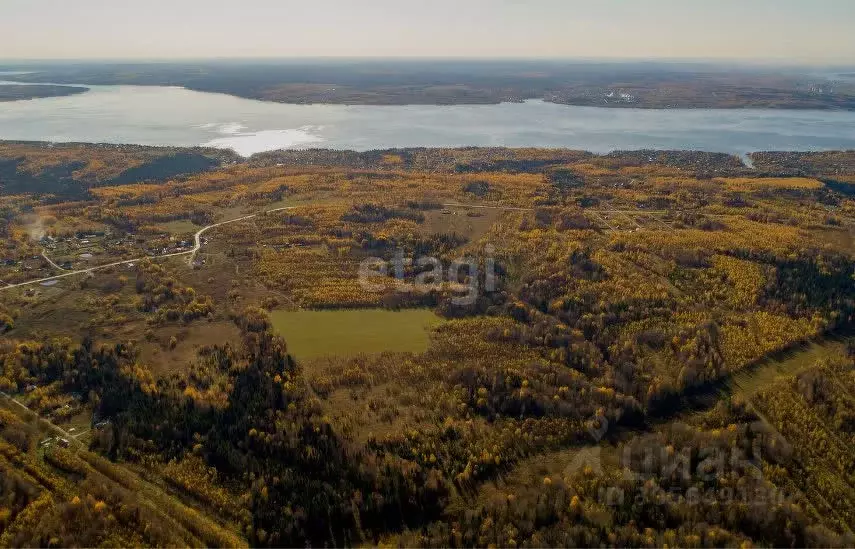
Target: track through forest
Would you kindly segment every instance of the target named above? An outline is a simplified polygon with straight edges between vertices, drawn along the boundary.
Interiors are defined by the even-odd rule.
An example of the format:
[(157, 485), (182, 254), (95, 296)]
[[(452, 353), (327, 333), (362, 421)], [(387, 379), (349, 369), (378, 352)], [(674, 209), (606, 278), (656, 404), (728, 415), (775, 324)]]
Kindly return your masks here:
[[(263, 215), (297, 208), (297, 206), (288, 206), (263, 211), (211, 224), (202, 228), (194, 234), (194, 248), (188, 250), (160, 255), (146, 256), (129, 259), (96, 266), (90, 268), (71, 271), (67, 271), (53, 261), (43, 249), (42, 256), (53, 268), (65, 271), (61, 274), (18, 283), (10, 284), (4, 282), (5, 286), (0, 287), (0, 291), (23, 287), (48, 282), (82, 274), (86, 274), (109, 268), (138, 262), (145, 259), (154, 260), (166, 259), (172, 257), (189, 256), (187, 261), (191, 264), (204, 244), (201, 239), (202, 235), (210, 230), (221, 226), (251, 219)], [(603, 225), (602, 230), (613, 231), (620, 230), (609, 223), (603, 215), (620, 215), (630, 219), (634, 224), (639, 225), (630, 215), (650, 215), (668, 229), (672, 228), (662, 222), (660, 217), (668, 212), (664, 210), (591, 210), (590, 213), (596, 216), (599, 223)], [(531, 208), (526, 208), (496, 205), (477, 205), (458, 203), (443, 203), (442, 207), (452, 207), (474, 209), (491, 209), (505, 211), (535, 211)]]
[[(134, 263), (146, 259), (155, 260), (188, 255), (191, 263), (203, 244), (200, 237), (210, 229), (229, 224), (254, 218), (260, 215), (296, 208), (292, 206), (272, 209), (212, 224), (204, 227), (194, 234), (194, 249), (155, 256), (147, 256), (114, 262), (85, 269), (66, 272), (62, 274), (33, 280), (15, 284), (8, 284), (4, 287), (0, 287), (0, 291), (42, 283), (77, 275), (90, 273), (112, 267)], [(43, 251), (42, 256), (52, 267), (62, 270), (62, 268), (55, 263)]]

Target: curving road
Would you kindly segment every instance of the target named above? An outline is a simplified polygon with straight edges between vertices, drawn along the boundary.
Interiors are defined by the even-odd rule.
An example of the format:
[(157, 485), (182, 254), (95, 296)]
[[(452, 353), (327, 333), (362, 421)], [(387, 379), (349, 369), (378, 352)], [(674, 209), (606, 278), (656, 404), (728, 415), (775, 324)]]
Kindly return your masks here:
[[(260, 215), (272, 213), (280, 211), (296, 209), (297, 205), (271, 209), (205, 226), (194, 234), (194, 249), (168, 254), (142, 257), (114, 262), (85, 269), (70, 271), (57, 275), (15, 284), (10, 284), (0, 287), (0, 292), (29, 285), (38, 284), (76, 275), (89, 273), (108, 268), (137, 262), (146, 259), (156, 260), (179, 256), (188, 256), (188, 262), (192, 263), (202, 246), (202, 235), (210, 230), (224, 225), (252, 219)], [(453, 207), (483, 209), (491, 209), (509, 211), (533, 211), (533, 208), (526, 208), (495, 205), (479, 205), (456, 203), (443, 203), (442, 207)], [(602, 218), (601, 213), (618, 214), (636, 213), (645, 214), (663, 214), (666, 210), (587, 210)], [(53, 262), (43, 250), (42, 256), (55, 268), (62, 270), (62, 268)], [(608, 222), (602, 219), (610, 229), (615, 229)], [(712, 217), (724, 217), (726, 216), (708, 214)]]
[[(0, 288), (0, 292), (16, 288), (47, 282), (77, 275), (89, 273), (108, 268), (138, 262), (145, 259), (155, 260), (187, 255), (191, 263), (202, 246), (201, 238), (204, 233), (212, 229), (220, 226), (254, 218), (260, 215), (297, 208), (295, 205), (267, 210), (253, 214), (212, 224), (204, 227), (194, 234), (194, 247), (190, 250), (160, 255), (146, 256), (104, 264), (85, 269), (66, 272), (62, 274), (14, 284), (8, 284)], [(52, 265), (61, 270), (61, 268), (50, 260), (44, 252), (42, 256)]]
[(65, 269), (57, 264), (47, 255), (47, 251), (43, 248), (41, 255), (52, 267), (61, 271), (65, 271), (68, 269)]
[(75, 437), (80, 435), (73, 435), (61, 427), (55, 424), (48, 419), (41, 416), (35, 411), (25, 405), (9, 394), (3, 391), (0, 391), (0, 396), (1, 396), (27, 412), (46, 424), (52, 429), (58, 432), (65, 437), (69, 441), (73, 440), (82, 446), (84, 444), (75, 438)]

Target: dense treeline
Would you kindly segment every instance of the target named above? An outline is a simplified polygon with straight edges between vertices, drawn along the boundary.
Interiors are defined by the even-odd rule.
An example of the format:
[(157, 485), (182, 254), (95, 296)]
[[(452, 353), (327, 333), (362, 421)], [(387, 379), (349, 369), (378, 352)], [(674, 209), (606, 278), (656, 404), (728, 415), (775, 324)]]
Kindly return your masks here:
[(207, 171), (237, 157), (232, 152), (203, 149), (176, 149), (121, 145), (95, 145), (28, 143), (7, 142), (0, 145), (0, 193), (10, 195), (28, 193), (55, 195), (67, 200), (88, 197), (87, 188), (97, 185), (121, 185), (152, 180), (160, 180)]
[(850, 531), (855, 523), (855, 478), (852, 474), (851, 444), (855, 437), (852, 420), (854, 402), (852, 398), (854, 363), (851, 355), (823, 361), (804, 372), (762, 390), (756, 400), (758, 407), (771, 423), (791, 443), (794, 461), (786, 477), (787, 482), (805, 494), (811, 508), (840, 530)]
[(300, 104), (311, 103), (386, 105), (428, 104), (486, 104), (537, 99), (563, 104), (618, 108), (778, 108), (851, 109), (853, 101), (852, 87), (838, 81), (833, 85), (834, 93), (827, 92), (833, 82), (810, 73), (803, 74), (771, 69), (722, 68), (716, 64), (609, 62), (518, 60), (511, 61), (431, 60), (401, 62), (393, 60), (302, 62), (252, 61), (246, 60), (239, 64), (227, 62), (159, 63), (143, 62), (24, 66), (30, 73), (17, 75), (16, 79), (28, 82), (39, 82), (179, 86), (194, 90), (229, 94), (253, 99)]
[(410, 532), (400, 538), (399, 544), (437, 547), (484, 546), (526, 547), (549, 546), (587, 547), (610, 546), (640, 547), (663, 546), (843, 546), (853, 542), (851, 532), (841, 536), (824, 525), (824, 517), (804, 508), (804, 496), (789, 491), (785, 470), (798, 466), (783, 439), (741, 404), (722, 405), (700, 418), (701, 424), (673, 424), (655, 434), (639, 437), (616, 447), (597, 448), (584, 459), (565, 455), (564, 469), (549, 469), (538, 477), (536, 468), (524, 470), (507, 485), (488, 485), (475, 505), (421, 531)]
[[(342, 545), (376, 541), (379, 534), (439, 517), (450, 488), (435, 473), (392, 457), (366, 454), (349, 447), (323, 418), (319, 406), (307, 392), (303, 376), (280, 339), (272, 335), (264, 313), (250, 309), (235, 319), (245, 335), (242, 348), (213, 348), (208, 355), (218, 374), (228, 377), (229, 390), (222, 407), (194, 399), (193, 386), (177, 379), (155, 381), (148, 372), (134, 365), (132, 348), (122, 347), (94, 349), (89, 341), (78, 347), (63, 341), (9, 349), (4, 358), (9, 384), (61, 382), (64, 390), (78, 392), (92, 401), (96, 419), (111, 421), (95, 438), (95, 446), (113, 459), (135, 460), (152, 453), (166, 460), (197, 454), (229, 482), (235, 482), (244, 489), (248, 513), (242, 529), (252, 545), (296, 545), (304, 543)], [(93, 529), (110, 531), (103, 523)]]
[[(59, 151), (55, 158), (38, 146), (14, 161), (29, 174), (79, 161), (89, 194), (81, 201), (27, 195), (0, 197), (5, 245), (0, 280), (18, 282), (60, 272), (44, 256), (76, 265), (131, 259), (132, 264), (4, 292), (0, 305), (0, 388), (57, 425), (93, 428), (66, 451), (40, 448), (32, 425), (3, 423), (0, 432), (13, 462), (1, 485), (8, 516), (0, 513), (4, 539), (32, 545), (352, 545), (356, 544), (541, 546), (546, 545), (846, 545), (852, 542), (851, 403), (851, 359), (841, 359), (779, 381), (744, 404), (735, 400), (700, 415), (681, 414), (682, 407), (759, 370), (810, 341), (851, 326), (855, 305), (855, 267), (850, 229), (855, 217), (847, 164), (815, 159), (811, 170), (795, 174), (767, 166), (753, 171), (733, 156), (681, 151), (618, 152), (603, 156), (559, 150), (471, 149), (405, 149), (365, 152), (285, 151), (167, 181), (102, 185), (129, 170), (136, 156), (103, 165), (105, 149)], [(431, 308), (438, 316), (419, 352), (339, 356), (336, 308)], [(297, 361), (261, 310), (330, 309), (329, 333), (320, 334), (331, 356)], [(189, 249), (199, 225), (231, 220), (206, 232), (192, 265), (180, 258), (137, 260)], [(161, 517), (145, 501), (159, 489), (156, 506), (176, 516), (173, 536), (147, 526)], [(733, 450), (745, 457), (707, 476), (708, 453)], [(598, 450), (601, 460), (568, 470), (567, 465)], [(672, 471), (674, 462), (691, 466), (688, 480)], [(365, 260), (380, 266), (365, 286)], [(40, 530), (29, 526), (39, 514), (50, 518)], [(439, 281), (422, 279), (437, 264)], [(63, 520), (80, 516), (90, 528)]]
[(88, 88), (77, 86), (69, 86), (12, 84), (8, 84), (0, 88), (0, 102), (15, 101), (51, 97), (60, 97), (78, 94), (88, 91)]

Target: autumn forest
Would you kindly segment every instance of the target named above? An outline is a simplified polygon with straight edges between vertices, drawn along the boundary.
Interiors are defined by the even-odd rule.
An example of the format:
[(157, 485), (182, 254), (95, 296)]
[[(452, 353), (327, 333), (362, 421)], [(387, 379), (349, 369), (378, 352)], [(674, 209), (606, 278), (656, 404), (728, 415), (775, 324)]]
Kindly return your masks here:
[[(855, 152), (755, 153), (748, 158), (687, 151), (632, 151), (602, 155), (570, 150), (482, 148), (267, 152), (248, 158), (213, 149), (0, 142), (0, 545), (5, 546), (558, 546), (853, 546), (855, 539), (855, 342)], [(425, 283), (430, 265), (440, 265), (442, 278)]]

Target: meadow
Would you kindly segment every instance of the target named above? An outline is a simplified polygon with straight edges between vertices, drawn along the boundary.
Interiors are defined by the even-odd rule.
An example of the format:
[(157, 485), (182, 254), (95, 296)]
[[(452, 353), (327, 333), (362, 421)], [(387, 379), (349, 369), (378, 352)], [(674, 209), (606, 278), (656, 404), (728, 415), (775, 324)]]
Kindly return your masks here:
[[(851, 546), (855, 541), (855, 480), (850, 448), (855, 436), (855, 350), (846, 338), (855, 318), (855, 153), (759, 153), (751, 169), (735, 156), (687, 151), (587, 152), (537, 149), (408, 149), (381, 151), (282, 151), (237, 162), (197, 149), (193, 171), (129, 182), (182, 151), (158, 149), (0, 144), (9, 184), (0, 190), (0, 318), (0, 531), (0, 545), (57, 546), (295, 546), (318, 545), (469, 546)], [(374, 278), (375, 292), (360, 285), (360, 266), (367, 257), (390, 262), (400, 258), (435, 257), (445, 266), (465, 256), (477, 267), (446, 285), (405, 292), (392, 276)], [(50, 257), (78, 265), (85, 250), (95, 250), (91, 262), (126, 262), (94, 271), (67, 271)], [(205, 232), (198, 253), (180, 251), (190, 229), (234, 219)], [(423, 267), (413, 262), (400, 273), (408, 284), (418, 279)], [(478, 286), (474, 300), (460, 302), (459, 288)], [(709, 455), (727, 455), (710, 475)], [(690, 466), (686, 475), (674, 474), (674, 462)], [(55, 286), (42, 286), (39, 280), (58, 276)], [(485, 283), (488, 262), (496, 279)]]
[(396, 311), (379, 309), (320, 311), (305, 310), (291, 311), (271, 311), (270, 320), (274, 331), (288, 342), (289, 352), (297, 359), (308, 359), (324, 356), (350, 356), (386, 352), (405, 352), (420, 353), (428, 350), (430, 329), (441, 322), (441, 318), (429, 309), (411, 309)]

